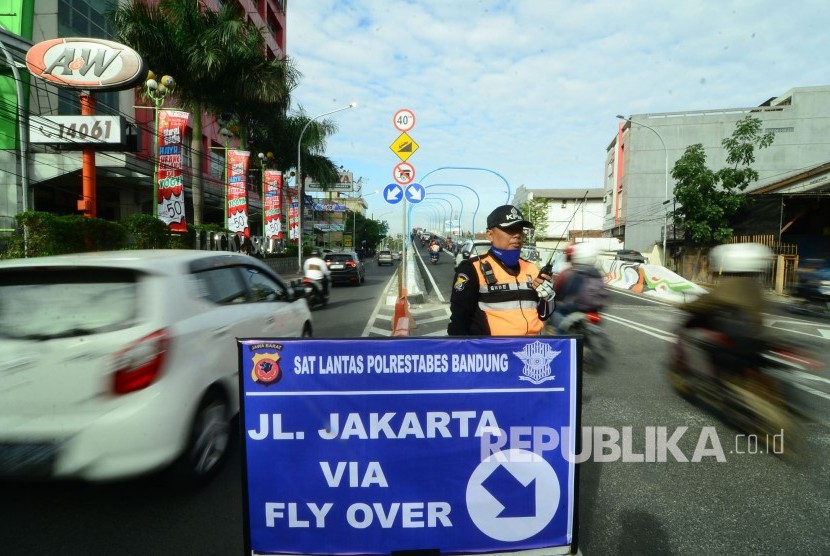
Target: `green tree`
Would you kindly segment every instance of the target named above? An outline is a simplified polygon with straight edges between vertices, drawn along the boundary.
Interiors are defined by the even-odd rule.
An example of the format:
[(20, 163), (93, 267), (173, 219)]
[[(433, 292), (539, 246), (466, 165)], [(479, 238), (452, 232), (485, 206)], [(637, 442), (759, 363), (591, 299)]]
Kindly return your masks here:
[(230, 108), (238, 113), (241, 137), (247, 141), (247, 127), (257, 113), (265, 111), (268, 105), (278, 112), (288, 105), (288, 95), (298, 76), (284, 60), (266, 60), (260, 30), (245, 20), (241, 9), (233, 3), (222, 3), (217, 11), (203, 8), (200, 2), (192, 0), (164, 0), (151, 4), (146, 0), (122, 3), (109, 14), (116, 30), (116, 39), (136, 50), (157, 75), (172, 75), (176, 81), (175, 97), (179, 106), (191, 112), (193, 120), (193, 132), (191, 140), (191, 158), (193, 182), (194, 225), (202, 224), (204, 201), (202, 135), (202, 113)]
[(751, 166), (755, 161), (755, 150), (770, 146), (775, 138), (772, 132), (762, 133), (762, 121), (750, 115), (736, 123), (736, 128), (731, 137), (724, 139), (721, 144), (727, 153), (727, 167), (714, 171), (706, 166), (706, 156), (702, 143), (689, 146), (674, 166), (671, 174), (676, 182), (674, 190), (676, 200), (679, 207), (672, 213), (675, 223), (685, 229), (687, 237), (696, 243), (705, 245), (727, 241), (733, 234), (729, 219), (749, 203), (749, 198), (742, 193), (750, 184), (758, 179), (758, 173)]
[(534, 198), (521, 204), (520, 209), (526, 220), (531, 221), (534, 225), (535, 229), (534, 233), (535, 237), (544, 237), (546, 231), (548, 220), (548, 204), (547, 200)]
[[(295, 114), (288, 115), (275, 113), (257, 120), (257, 125), (251, 128), (251, 148), (256, 149), (260, 152), (274, 152), (274, 166), (285, 173), (291, 168), (296, 167), (298, 142), (303, 128), (309, 121), (309, 117), (301, 109)], [(316, 182), (324, 186), (336, 183), (339, 178), (339, 169), (333, 161), (324, 155), (327, 138), (335, 133), (338, 128), (334, 121), (325, 119), (312, 122), (304, 132), (300, 149), (302, 160), (302, 170), (305, 177), (310, 177)]]

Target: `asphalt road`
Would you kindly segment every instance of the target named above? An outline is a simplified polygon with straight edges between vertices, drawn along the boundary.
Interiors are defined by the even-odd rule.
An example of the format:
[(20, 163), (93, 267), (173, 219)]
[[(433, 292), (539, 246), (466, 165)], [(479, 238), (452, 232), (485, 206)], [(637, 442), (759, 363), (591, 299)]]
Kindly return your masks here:
[[(684, 401), (672, 391), (665, 377), (665, 368), (680, 313), (676, 308), (615, 292), (604, 322), (615, 346), (612, 368), (605, 374), (584, 376), (582, 424), (595, 432), (600, 427), (631, 431), (631, 453), (643, 453), (647, 437), (663, 426), (669, 435), (687, 426), (676, 446), (691, 460), (703, 431), (714, 431), (727, 461), (704, 456), (700, 462), (679, 462), (669, 453), (666, 462), (634, 463), (589, 461), (581, 465), (579, 485), (579, 541), (583, 554), (827, 554), (830, 538), (830, 439), (827, 428), (830, 403), (830, 385), (825, 374), (804, 381), (815, 393), (811, 399), (822, 422), (808, 426), (809, 458), (795, 464), (766, 453), (754, 453), (747, 439), (706, 410)], [(106, 485), (71, 483), (2, 483), (3, 503), (0, 507), (0, 553), (7, 555), (228, 555), (243, 554), (241, 458), (238, 440), (227, 464), (215, 481), (198, 491), (184, 491), (155, 477)], [(361, 287), (334, 286), (329, 307), (314, 312), (315, 336), (336, 338), (386, 334), (391, 322), (385, 301), (396, 267), (378, 267), (374, 261), (367, 261), (367, 280)], [(435, 280), (434, 292), (412, 310), (417, 322), (413, 336), (439, 336), (446, 333), (446, 305), (452, 278), (451, 256), (443, 254), (440, 264), (428, 267)], [(785, 337), (815, 349), (828, 362), (830, 322), (788, 314), (783, 306), (777, 308), (771, 323)]]
[[(674, 341), (674, 333), (684, 315), (677, 308), (628, 293), (614, 291), (603, 322), (615, 348), (609, 371), (600, 375), (584, 374), (582, 423), (593, 434), (630, 430), (631, 454), (646, 454), (645, 443), (663, 430), (668, 437), (681, 432), (677, 445), (685, 459), (692, 460), (701, 438), (711, 448), (715, 436), (726, 457), (722, 463), (714, 457), (702, 457), (699, 462), (680, 461), (668, 452), (664, 462), (597, 461), (597, 454), (581, 466), (579, 486), (579, 545), (584, 554), (620, 555), (643, 554), (827, 554), (830, 539), (830, 388), (827, 372), (802, 378), (803, 395), (817, 421), (807, 426), (807, 453), (797, 464), (763, 452), (754, 441), (724, 423), (712, 412), (683, 400), (671, 389), (665, 373)], [(772, 301), (767, 319), (773, 334), (809, 350), (830, 369), (830, 320), (789, 313), (786, 303)], [(430, 300), (420, 309), (441, 305), (438, 293), (448, 299), (451, 288), (453, 264), (444, 254), (438, 265), (428, 266), (426, 284), (435, 284)], [(612, 448), (605, 459), (614, 460)], [(415, 334), (425, 331), (419, 324)]]

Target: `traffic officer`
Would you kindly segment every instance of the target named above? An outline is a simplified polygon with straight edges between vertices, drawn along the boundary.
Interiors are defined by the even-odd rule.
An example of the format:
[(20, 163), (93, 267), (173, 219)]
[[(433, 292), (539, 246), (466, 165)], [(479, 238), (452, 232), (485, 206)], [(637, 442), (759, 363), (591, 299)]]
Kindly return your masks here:
[(550, 275), (540, 273), (538, 267), (533, 263), (520, 257), (523, 240), (524, 228), (534, 228), (533, 224), (525, 219), (520, 211), (512, 205), (503, 205), (491, 212), (487, 218), (486, 238), (492, 243), (486, 254), (461, 261), (456, 268), (450, 300), (451, 313), (447, 331), (450, 336), (486, 335), (499, 336), (530, 336), (539, 335), (543, 327), (543, 322), (552, 314), (554, 294)]

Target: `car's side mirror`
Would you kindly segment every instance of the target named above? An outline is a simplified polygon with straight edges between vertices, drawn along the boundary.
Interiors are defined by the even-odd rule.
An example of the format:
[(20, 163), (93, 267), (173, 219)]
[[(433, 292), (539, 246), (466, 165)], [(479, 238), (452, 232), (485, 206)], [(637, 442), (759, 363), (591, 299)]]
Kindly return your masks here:
[(290, 283), (293, 299), (301, 299), (305, 297), (305, 288), (302, 280), (298, 279), (294, 280)]

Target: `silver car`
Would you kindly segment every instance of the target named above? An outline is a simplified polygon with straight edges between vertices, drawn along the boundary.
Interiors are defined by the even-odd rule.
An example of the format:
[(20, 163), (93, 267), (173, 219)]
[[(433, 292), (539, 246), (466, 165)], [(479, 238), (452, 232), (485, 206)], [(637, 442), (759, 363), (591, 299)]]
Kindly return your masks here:
[(232, 422), (239, 409), (237, 337), (306, 337), (312, 334), (312, 320), (306, 303), (288, 284), (256, 258), (234, 253), (181, 250), (107, 252), (0, 261), (0, 477), (76, 478), (93, 481), (121, 479), (171, 467), (183, 482), (201, 484), (215, 473), (227, 454)]

